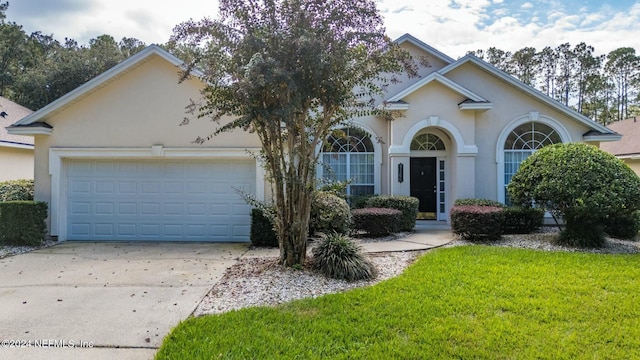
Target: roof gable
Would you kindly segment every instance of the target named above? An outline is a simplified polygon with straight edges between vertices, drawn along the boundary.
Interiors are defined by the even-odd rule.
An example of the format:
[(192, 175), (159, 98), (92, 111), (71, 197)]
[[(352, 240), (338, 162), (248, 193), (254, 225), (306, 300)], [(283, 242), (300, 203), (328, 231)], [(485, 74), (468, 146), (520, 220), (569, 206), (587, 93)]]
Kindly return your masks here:
[(432, 47), (420, 40), (410, 34), (406, 33), (399, 38), (395, 42), (399, 45), (405, 42), (409, 42), (431, 55), (435, 57), (448, 64), (452, 64), (455, 60), (447, 55)]
[[(12, 130), (26, 127), (37, 122), (46, 120), (49, 117), (65, 108), (74, 102), (121, 76), (127, 72), (147, 61), (150, 57), (157, 56), (178, 67), (183, 66), (184, 62), (157, 45), (150, 45), (145, 49), (121, 62), (110, 69), (92, 79), (37, 111), (24, 118), (17, 122), (12, 126)], [(199, 76), (203, 75), (198, 71), (192, 71), (192, 75)], [(16, 133), (25, 131), (11, 131)]]
[(595, 122), (567, 106), (546, 95), (503, 71), (471, 54), (468, 54), (438, 71), (443, 76), (465, 64), (472, 64), (487, 72), (497, 78), (513, 86), (519, 90), (541, 102), (551, 107), (559, 112), (597, 132), (585, 137), (585, 140), (602, 141), (607, 141), (618, 140), (620, 135), (608, 128)]
[(423, 87), (432, 82), (437, 82), (445, 86), (463, 96), (475, 102), (487, 102), (487, 100), (468, 89), (436, 72), (435, 72), (428, 75), (424, 78), (388, 99), (389, 102), (396, 102), (401, 100)]

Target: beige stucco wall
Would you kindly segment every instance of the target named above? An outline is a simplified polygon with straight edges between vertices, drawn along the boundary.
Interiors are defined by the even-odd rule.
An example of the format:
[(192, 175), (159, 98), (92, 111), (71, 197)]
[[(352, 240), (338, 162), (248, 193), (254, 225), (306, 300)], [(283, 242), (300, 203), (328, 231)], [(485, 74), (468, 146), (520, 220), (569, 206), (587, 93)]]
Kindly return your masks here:
[(49, 148), (150, 148), (154, 145), (161, 145), (165, 148), (230, 149), (259, 147), (259, 141), (256, 135), (239, 130), (219, 135), (202, 145), (194, 144), (193, 140), (200, 136), (204, 137), (212, 133), (218, 125), (208, 119), (192, 119), (188, 125), (178, 126), (186, 115), (185, 108), (192, 99), (200, 99), (201, 82), (195, 78), (179, 84), (178, 68), (158, 56), (154, 55), (139, 65), (65, 107), (60, 111), (43, 120), (54, 127), (51, 135), (35, 135), (35, 166), (36, 200), (51, 202), (51, 179), (49, 165)]
[(0, 146), (0, 182), (9, 180), (28, 179), (34, 179), (34, 151), (30, 149), (26, 149)]
[(476, 120), (475, 143), (478, 148), (478, 154), (476, 158), (476, 197), (480, 198), (497, 199), (498, 194), (497, 179), (498, 172), (496, 161), (496, 145), (501, 132), (514, 121), (535, 112), (542, 118), (549, 118), (561, 124), (569, 135), (569, 141), (579, 142), (583, 141), (583, 134), (590, 130), (586, 126), (579, 123), (529, 95), (482, 70), (471, 63), (467, 63), (446, 74), (447, 77), (464, 86), (468, 89), (484, 97), (495, 105), (491, 110), (476, 113)]

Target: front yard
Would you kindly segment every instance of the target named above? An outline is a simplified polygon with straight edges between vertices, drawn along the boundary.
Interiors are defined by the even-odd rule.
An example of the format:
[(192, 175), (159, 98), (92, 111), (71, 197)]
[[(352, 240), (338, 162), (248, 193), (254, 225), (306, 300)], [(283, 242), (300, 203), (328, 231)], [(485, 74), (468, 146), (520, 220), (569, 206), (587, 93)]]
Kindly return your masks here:
[(249, 308), (222, 314), (189, 319), (178, 326), (166, 338), (157, 355), (157, 359), (342, 358), (382, 359), (397, 358), (467, 358), (512, 359), (640, 358), (640, 286), (640, 254), (616, 255), (541, 251), (484, 246), (461, 246), (440, 249), (427, 253), (401, 275), (371, 287), (270, 307)]

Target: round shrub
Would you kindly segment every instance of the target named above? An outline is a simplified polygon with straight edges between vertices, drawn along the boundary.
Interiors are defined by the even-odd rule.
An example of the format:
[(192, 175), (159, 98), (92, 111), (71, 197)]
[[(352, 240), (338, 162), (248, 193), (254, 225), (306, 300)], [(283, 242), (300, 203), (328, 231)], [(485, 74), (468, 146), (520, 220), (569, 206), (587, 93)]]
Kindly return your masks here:
[(328, 234), (334, 232), (341, 234), (348, 234), (351, 224), (351, 212), (348, 204), (344, 199), (328, 192), (317, 191), (312, 194), (312, 201), (310, 215), (309, 226), (311, 234), (321, 233)]
[(415, 227), (417, 216), (419, 209), (419, 201), (417, 198), (409, 196), (375, 196), (370, 198), (366, 202), (366, 207), (379, 208), (388, 208), (400, 210), (402, 214), (399, 224), (399, 231), (411, 231)]
[(504, 220), (503, 208), (499, 207), (485, 206), (453, 206), (450, 212), (452, 232), (466, 240), (475, 241), (496, 240), (500, 238), (502, 233), (502, 227)]
[(402, 213), (400, 210), (387, 208), (364, 208), (352, 210), (353, 228), (355, 230), (361, 230), (374, 237), (387, 235), (398, 231), (399, 227), (398, 226)]
[(29, 201), (33, 200), (34, 196), (34, 180), (28, 180), (24, 179), (22, 180), (13, 180), (2, 182), (0, 182), (0, 202), (15, 201)]
[(312, 265), (314, 269), (319, 271), (328, 277), (350, 281), (372, 279), (377, 276), (377, 270), (374, 265), (370, 262), (362, 252), (359, 246), (354, 243), (348, 236), (340, 234), (334, 233), (332, 234), (323, 236), (322, 241), (312, 249)]
[(617, 158), (593, 146), (582, 143), (569, 143), (547, 146), (534, 153), (523, 162), (507, 187), (512, 203), (526, 207), (535, 205), (565, 219), (565, 227), (560, 234), (559, 242), (566, 245), (584, 247), (602, 247), (605, 243), (603, 225), (607, 217), (618, 214), (628, 214), (640, 208), (640, 179), (630, 168)]

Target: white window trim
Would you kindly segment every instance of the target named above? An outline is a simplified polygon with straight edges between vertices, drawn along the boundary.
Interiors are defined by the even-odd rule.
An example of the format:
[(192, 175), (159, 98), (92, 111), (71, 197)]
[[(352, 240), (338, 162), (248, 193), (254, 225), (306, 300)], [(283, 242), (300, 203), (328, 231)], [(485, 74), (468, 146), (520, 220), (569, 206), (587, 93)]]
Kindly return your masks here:
[[(376, 140), (380, 138), (374, 130), (365, 124), (356, 121), (352, 121), (349, 123), (336, 126), (333, 129), (339, 129), (351, 127), (360, 128), (370, 135), (374, 153), (374, 194), (380, 194), (381, 188), (381, 178), (382, 156), (382, 145)], [(324, 169), (322, 165), (322, 158), (320, 155), (319, 160), (320, 163), (316, 173), (317, 179), (322, 179), (324, 173)], [(316, 154), (320, 154), (322, 149), (320, 143), (316, 150)]]
[(476, 145), (472, 144), (466, 144), (461, 132), (451, 123), (436, 116), (432, 116), (414, 124), (405, 134), (401, 145), (392, 145), (389, 150), (390, 156), (408, 156), (410, 153), (410, 145), (415, 136), (430, 127), (441, 128), (447, 131), (452, 138), (452, 154), (459, 156), (469, 156), (473, 157), (477, 155), (478, 149)]
[(497, 180), (497, 187), (498, 201), (504, 203), (505, 201), (505, 191), (504, 170), (505, 166), (504, 161), (504, 146), (508, 137), (515, 128), (526, 123), (532, 122), (536, 122), (544, 124), (550, 127), (557, 132), (563, 144), (572, 141), (571, 137), (567, 129), (558, 121), (550, 117), (543, 115), (541, 115), (537, 112), (531, 112), (531, 113), (518, 117), (505, 126), (499, 136), (496, 145)]
[[(66, 227), (67, 217), (66, 188), (65, 183), (66, 175), (63, 161), (67, 159), (114, 159), (118, 160), (133, 159), (159, 159), (163, 158), (194, 159), (247, 159), (254, 158), (253, 154), (257, 154), (261, 148), (164, 148), (161, 144), (144, 148), (49, 148), (49, 173), (51, 177), (50, 189), (51, 197), (49, 206), (50, 210), (50, 232), (52, 236), (58, 236), (59, 241), (67, 240), (67, 231)], [(261, 200), (265, 200), (265, 171), (260, 162), (256, 160), (256, 187), (255, 196)]]

